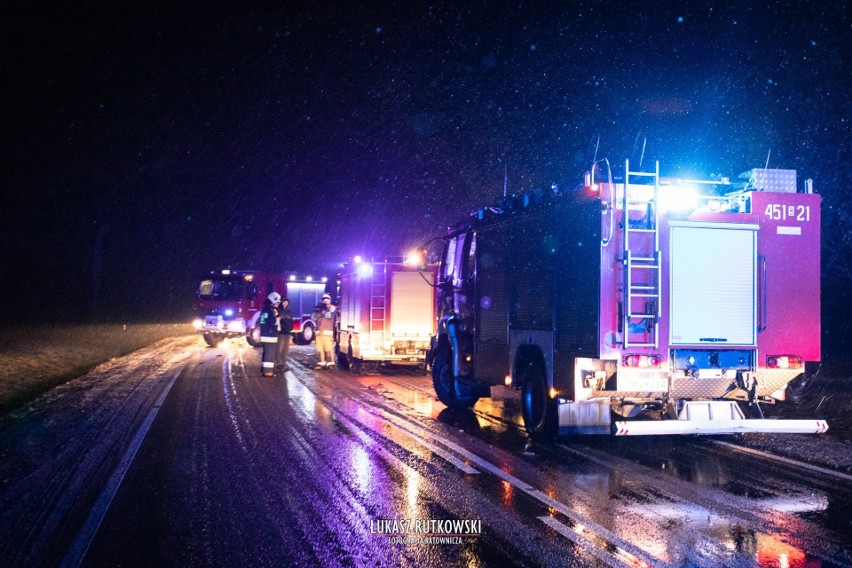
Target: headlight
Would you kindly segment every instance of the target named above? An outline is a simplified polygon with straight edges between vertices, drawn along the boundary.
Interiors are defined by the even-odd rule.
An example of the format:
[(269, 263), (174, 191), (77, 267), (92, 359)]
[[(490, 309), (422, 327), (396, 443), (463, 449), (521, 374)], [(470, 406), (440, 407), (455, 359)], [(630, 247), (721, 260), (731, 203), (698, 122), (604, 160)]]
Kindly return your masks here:
[(197, 330), (199, 330), (203, 328), (204, 324), (203, 320), (199, 318), (195, 318), (192, 322), (193, 327)]

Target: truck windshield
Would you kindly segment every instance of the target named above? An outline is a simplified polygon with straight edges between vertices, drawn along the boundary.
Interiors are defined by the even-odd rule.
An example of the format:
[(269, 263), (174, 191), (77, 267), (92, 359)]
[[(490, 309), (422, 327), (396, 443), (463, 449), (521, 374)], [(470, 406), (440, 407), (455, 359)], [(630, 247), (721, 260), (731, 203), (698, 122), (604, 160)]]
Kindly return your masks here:
[(198, 294), (199, 298), (210, 300), (222, 300), (227, 301), (240, 300), (246, 297), (246, 282), (241, 280), (204, 279), (199, 282)]

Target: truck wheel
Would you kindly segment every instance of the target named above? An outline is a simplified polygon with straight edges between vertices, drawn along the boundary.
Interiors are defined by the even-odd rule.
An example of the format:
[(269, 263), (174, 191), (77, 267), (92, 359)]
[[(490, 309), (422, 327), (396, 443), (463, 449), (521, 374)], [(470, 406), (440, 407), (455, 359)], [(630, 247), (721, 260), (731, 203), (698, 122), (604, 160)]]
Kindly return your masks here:
[(204, 333), (203, 335), (204, 339), (209, 346), (214, 348), (219, 346), (222, 342), (224, 340), (224, 336), (220, 334), (214, 333)]
[(260, 336), (260, 329), (257, 327), (248, 329), (245, 336), (248, 344), (252, 347), (257, 347), (261, 345)]
[(307, 345), (312, 342), (315, 336), (315, 331), (313, 325), (305, 324), (302, 329), (301, 334), (301, 339), (303, 343), (301, 343)]
[(446, 348), (439, 348), (436, 354), (432, 367), (432, 375), (434, 388), (439, 400), (449, 408), (458, 409), (470, 408), (478, 401), (478, 397), (462, 398), (457, 397), (455, 385), (456, 379), (453, 374), (452, 365), (452, 353), (450, 349)]
[(549, 397), (545, 371), (542, 360), (535, 360), (526, 367), (523, 372), (523, 383), (521, 399), (523, 420), (529, 437), (537, 441), (546, 441), (551, 440), (555, 437), (557, 429), (557, 415), (556, 402)]

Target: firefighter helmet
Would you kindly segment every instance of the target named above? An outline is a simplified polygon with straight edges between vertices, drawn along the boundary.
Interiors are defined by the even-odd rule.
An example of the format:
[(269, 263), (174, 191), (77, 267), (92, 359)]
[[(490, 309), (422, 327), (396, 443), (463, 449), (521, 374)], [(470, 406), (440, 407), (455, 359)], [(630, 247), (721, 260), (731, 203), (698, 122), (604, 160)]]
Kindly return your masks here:
[(281, 296), (278, 292), (272, 292), (268, 295), (268, 299), (273, 303), (277, 303), (281, 301)]
[(324, 294), (322, 297), (323, 302), (325, 299), (331, 300), (331, 298), (330, 294)]

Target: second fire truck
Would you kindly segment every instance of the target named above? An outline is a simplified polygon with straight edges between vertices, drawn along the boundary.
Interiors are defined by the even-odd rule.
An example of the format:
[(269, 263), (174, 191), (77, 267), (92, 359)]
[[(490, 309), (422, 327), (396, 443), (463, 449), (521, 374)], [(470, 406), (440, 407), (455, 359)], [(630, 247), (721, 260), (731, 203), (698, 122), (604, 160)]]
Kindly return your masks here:
[[(286, 282), (280, 293), (289, 300), (289, 305), (293, 318), (293, 327), (291, 333), (294, 343), (301, 345), (311, 344), (315, 337), (315, 322), (310, 318), (326, 290), (327, 285), (325, 279), (319, 281), (308, 278), (300, 278), (296, 275), (292, 274), (286, 278)], [(260, 314), (258, 311), (248, 323), (247, 340), (249, 344), (256, 347), (260, 345), (260, 329), (258, 323)]]
[[(651, 171), (634, 171), (626, 160), (617, 180), (597, 163), (580, 186), (568, 192), (555, 188), (503, 199), (493, 207), (480, 209), (444, 239), (438, 282), (438, 329), (431, 353), (433, 384), (440, 401), (451, 407), (470, 407), (496, 384), (520, 389), (523, 420), (532, 438), (577, 434), (611, 433), (618, 435), (760, 432), (822, 433), (828, 426), (823, 420), (765, 420), (760, 406), (784, 400), (787, 384), (804, 372), (805, 363), (820, 359), (820, 196), (813, 193), (810, 179), (799, 189), (795, 171), (759, 169), (748, 172), (743, 181), (664, 179), (657, 163)], [(607, 173), (605, 182), (595, 180), (601, 170)]]
[(208, 345), (215, 347), (222, 343), (225, 339), (246, 336), (249, 343), (253, 344), (250, 332), (253, 323), (257, 319), (266, 297), (272, 291), (283, 292), (286, 288), (286, 277), (282, 274), (274, 274), (255, 271), (225, 269), (218, 271), (213, 271), (200, 277), (196, 295), (194, 326), (203, 336)]
[(435, 284), (437, 265), (427, 263), (422, 253), (416, 252), (404, 259), (396, 258), (369, 262), (358, 257), (344, 264), (340, 277), (340, 311), (337, 350), (337, 360), (342, 367), (387, 364), (424, 365), (431, 338), (436, 332), (435, 303)]
[(294, 323), (292, 334), (296, 344), (308, 344), (314, 339), (314, 324), (310, 317), (326, 289), (326, 283), (283, 273), (267, 273), (258, 271), (225, 269), (211, 272), (200, 277), (196, 297), (194, 326), (203, 336), (208, 345), (218, 347), (225, 339), (245, 337), (250, 346), (260, 346), (260, 330), (257, 323), (263, 303), (270, 292), (275, 291), (289, 299)]

